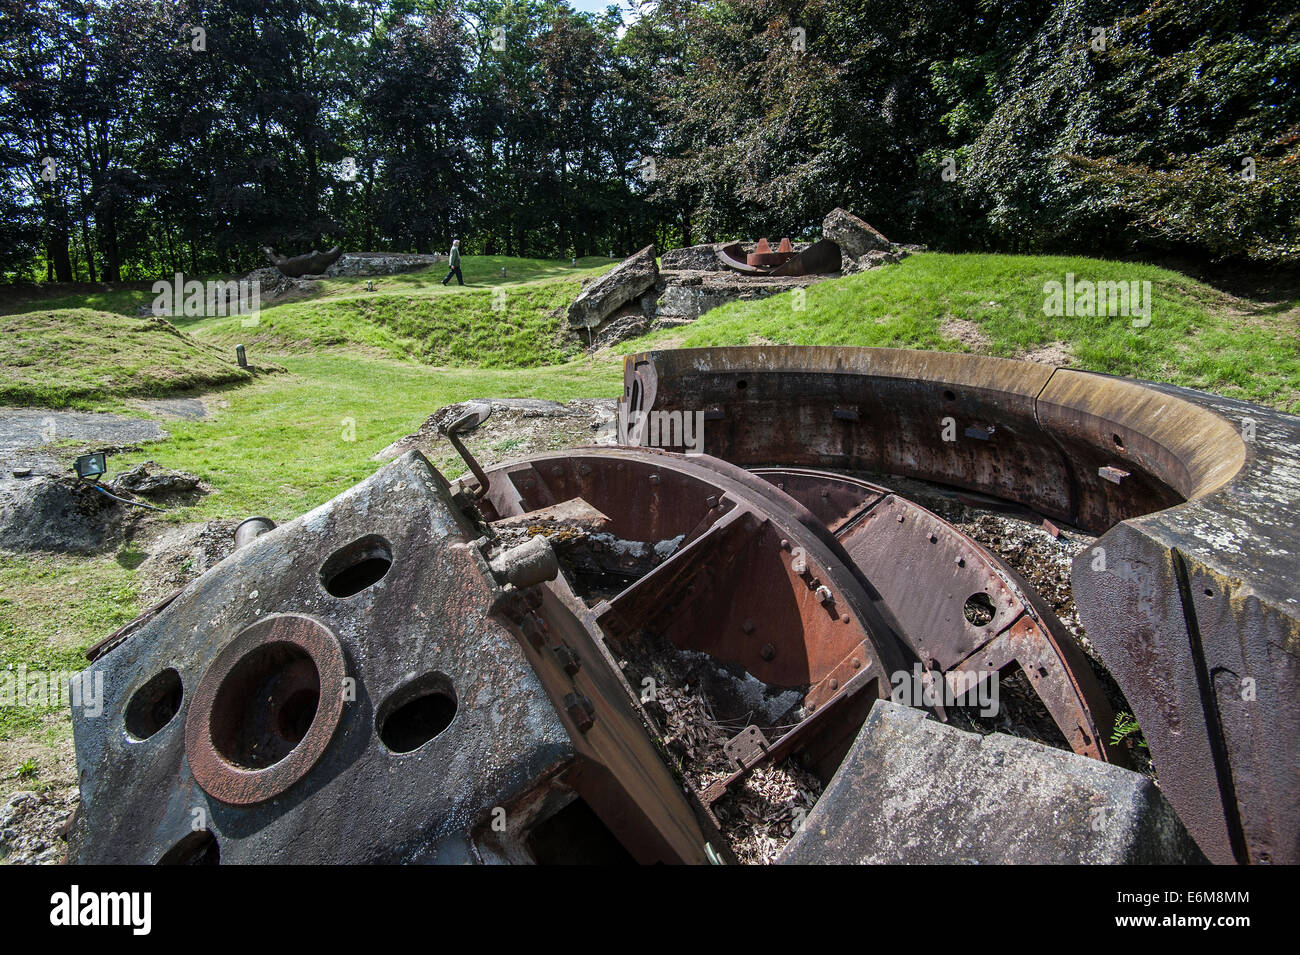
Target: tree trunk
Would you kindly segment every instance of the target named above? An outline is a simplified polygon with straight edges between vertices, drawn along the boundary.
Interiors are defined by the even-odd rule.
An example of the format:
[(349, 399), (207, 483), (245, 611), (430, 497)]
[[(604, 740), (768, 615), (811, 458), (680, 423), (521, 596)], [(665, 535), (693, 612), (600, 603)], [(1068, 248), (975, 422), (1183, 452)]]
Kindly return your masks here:
[[(87, 260), (88, 279), (91, 284), (98, 282), (91, 233), (87, 218), (83, 215), (81, 222), (82, 230), (83, 244)], [(105, 281), (112, 280), (105, 276)]]
[(65, 223), (51, 223), (49, 237), (47, 241), (47, 256), (53, 264), (55, 280), (59, 282), (69, 282), (73, 281), (70, 255), (68, 230)]
[(100, 225), (100, 232), (103, 243), (106, 260), (103, 271), (104, 281), (121, 282), (121, 261), (115, 211), (110, 205), (104, 220)]

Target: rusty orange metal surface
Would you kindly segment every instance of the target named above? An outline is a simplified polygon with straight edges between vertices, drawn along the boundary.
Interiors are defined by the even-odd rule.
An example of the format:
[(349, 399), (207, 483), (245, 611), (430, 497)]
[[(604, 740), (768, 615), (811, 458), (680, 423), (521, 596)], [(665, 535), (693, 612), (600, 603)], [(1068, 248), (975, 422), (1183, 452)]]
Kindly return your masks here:
[[(1072, 580), (1081, 622), (1142, 727), (1165, 793), (1209, 859), (1218, 862), (1300, 862), (1300, 716), (1292, 704), (1300, 690), (1300, 624), (1292, 584), (1300, 531), (1290, 511), (1300, 496), (1300, 419), (1256, 405), (1182, 388), (1012, 360), (894, 349), (763, 346), (640, 353), (626, 357), (623, 403), (638, 413), (693, 408), (704, 412), (704, 450), (743, 467), (806, 468), (915, 478), (1009, 502), (1032, 519), (1101, 535), (1095, 546), (1075, 558)], [(1107, 728), (1069, 717), (1075, 704), (1060, 703), (1055, 716), (1076, 747), (1104, 746)], [(990, 659), (1010, 660), (1011, 644), (1025, 645), (1032, 615), (981, 650)], [(1051, 647), (1070, 673), (1087, 676), (1049, 625), (1030, 642)], [(1088, 694), (1081, 682), (1071, 693), (1059, 700)]]
[[(836, 532), (852, 561), (882, 598), (898, 626), (898, 632), (925, 667), (938, 672), (955, 688), (967, 693), (984, 680), (1014, 664), (1024, 670), (1037, 694), (1075, 753), (1113, 762), (1117, 757), (1107, 738), (1114, 714), (1086, 659), (1055, 616), (1009, 566), (933, 512), (863, 480), (807, 470), (758, 469), (757, 473), (790, 490), (811, 508), (821, 505), (821, 516)], [(970, 620), (972, 603), (985, 611), (978, 624)], [(958, 681), (959, 672), (974, 679)]]

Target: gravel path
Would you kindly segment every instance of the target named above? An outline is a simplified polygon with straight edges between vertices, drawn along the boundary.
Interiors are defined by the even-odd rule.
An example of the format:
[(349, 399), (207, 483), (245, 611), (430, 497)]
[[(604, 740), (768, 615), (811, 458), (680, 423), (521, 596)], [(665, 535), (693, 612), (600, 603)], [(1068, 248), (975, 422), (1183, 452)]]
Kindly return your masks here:
[(30, 468), (33, 474), (66, 474), (67, 470), (52, 453), (42, 450), (45, 446), (66, 441), (73, 441), (101, 447), (129, 446), (164, 438), (167, 434), (156, 420), (102, 413), (62, 411), (22, 408), (0, 408), (0, 471), (7, 479), (14, 469)]

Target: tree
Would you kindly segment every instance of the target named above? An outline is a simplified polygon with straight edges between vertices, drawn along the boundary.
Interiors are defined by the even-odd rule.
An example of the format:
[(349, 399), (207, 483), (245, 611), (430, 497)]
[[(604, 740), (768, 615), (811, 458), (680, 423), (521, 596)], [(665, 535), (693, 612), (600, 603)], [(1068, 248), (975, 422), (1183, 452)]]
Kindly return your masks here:
[(1291, 90), (1300, 68), (1300, 15), (1290, 3), (1235, 0), (1168, 0), (1164, 3), (1073, 2), (1060, 5), (1020, 54), (998, 91), (998, 105), (972, 149), (972, 190), (990, 202), (990, 220), (997, 231), (1031, 247), (1127, 251), (1142, 248), (1277, 261), (1300, 251), (1300, 152), (1300, 102)]

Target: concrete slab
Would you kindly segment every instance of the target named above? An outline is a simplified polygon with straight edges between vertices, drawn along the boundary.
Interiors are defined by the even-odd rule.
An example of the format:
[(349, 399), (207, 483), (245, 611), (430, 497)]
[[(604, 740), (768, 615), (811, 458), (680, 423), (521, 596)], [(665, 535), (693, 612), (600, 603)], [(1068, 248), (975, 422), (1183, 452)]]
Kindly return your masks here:
[(981, 737), (932, 720), (924, 712), (887, 701), (877, 701), (849, 754), (803, 826), (777, 860), (786, 864), (1182, 864), (1204, 862), (1202, 854), (1150, 779), (1129, 770), (999, 733)]

